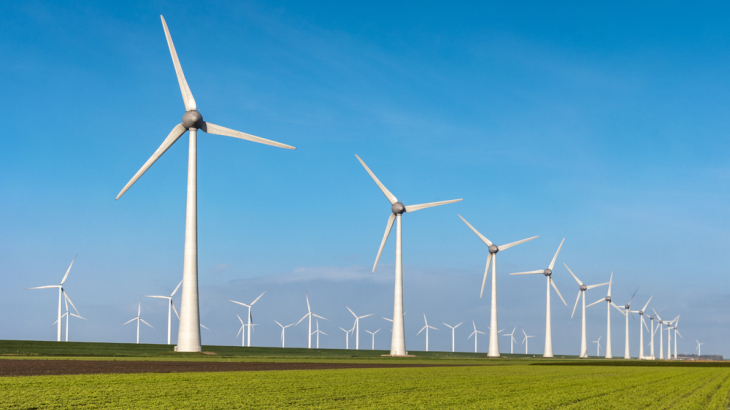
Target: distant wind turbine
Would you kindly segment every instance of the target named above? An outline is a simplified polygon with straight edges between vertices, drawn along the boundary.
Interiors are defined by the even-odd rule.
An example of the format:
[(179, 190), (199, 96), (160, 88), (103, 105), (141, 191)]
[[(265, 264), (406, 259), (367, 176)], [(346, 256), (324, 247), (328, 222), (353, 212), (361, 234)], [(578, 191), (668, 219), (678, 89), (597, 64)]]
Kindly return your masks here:
[(329, 335), (319, 330), (318, 323), (318, 319), (316, 322), (316, 330), (312, 333), (315, 334), (316, 334), (316, 349), (319, 349), (319, 335), (322, 334), (326, 336), (330, 336)]
[(345, 332), (346, 344), (346, 349), (350, 350), (349, 349), (349, 337), (351, 330), (347, 330), (341, 327), (338, 328)]
[(142, 319), (140, 314), (141, 312), (141, 302), (140, 300), (138, 307), (138, 313), (137, 317), (134, 318), (123, 324), (124, 325), (128, 324), (134, 321), (137, 321), (137, 330), (136, 343), (139, 344), (139, 334), (140, 334), (139, 330), (140, 326), (139, 327), (140, 321), (153, 329), (154, 329), (152, 326)]
[(629, 323), (628, 318), (631, 313), (630, 305), (638, 291), (638, 287), (637, 289), (628, 303), (624, 306), (617, 306), (617, 309), (623, 309), (624, 311), (626, 329), (625, 334), (625, 350), (624, 359), (630, 359), (630, 353), (629, 334), (630, 336), (629, 327)]
[(677, 347), (678, 343), (677, 336), (678, 334), (683, 340), (683, 338), (677, 329), (679, 316), (675, 320), (673, 328), (675, 331), (674, 342), (675, 340), (674, 347), (674, 358), (677, 359)]
[(257, 297), (254, 301), (249, 304), (245, 304), (241, 302), (235, 301), (229, 299), (225, 299), (231, 302), (248, 308), (248, 327), (247, 331), (248, 331), (247, 337), (248, 341), (248, 347), (252, 346), (251, 345), (251, 322), (252, 318), (251, 313), (252, 306), (267, 292), (265, 290), (262, 294)]
[(597, 356), (600, 356), (600, 341), (601, 337), (599, 335), (599, 339), (597, 341), (593, 341), (593, 343), (597, 343)]
[(291, 326), (295, 325), (295, 323), (290, 324), (285, 326), (281, 325), (278, 321), (275, 320), (275, 321), (282, 329), (281, 336), (282, 344), (282, 348), (286, 347), (285, 346), (285, 329)]
[(354, 328), (355, 330), (356, 346), (356, 350), (359, 350), (359, 320), (373, 315), (371, 314), (360, 316), (358, 317), (350, 308), (345, 305), (345, 306), (355, 318)]
[(585, 292), (588, 290), (610, 284), (608, 283), (599, 284), (591, 285), (584, 285), (570, 269), (564, 262), (564, 264), (580, 287), (576, 300), (571, 318), (572, 318), (582, 295), (582, 321), (581, 344), (581, 351), (580, 358), (588, 358), (586, 335), (586, 315), (585, 310), (586, 306), (585, 301)]
[(178, 313), (174, 306), (173, 297), (182, 284), (183, 282), (181, 281), (174, 290), (170, 296), (160, 296), (146, 295), (142, 295), (142, 297), (156, 298), (168, 300), (168, 331), (167, 344), (170, 345), (171, 343), (171, 310), (175, 309), (176, 317)]
[(546, 331), (544, 352), (543, 357), (553, 357), (551, 321), (551, 297), (550, 286), (552, 285), (558, 295), (565, 305), (567, 306), (567, 304), (563, 298), (551, 277), (556, 260), (564, 242), (565, 238), (564, 237), (547, 269), (524, 272), (512, 273), (509, 275), (539, 274), (543, 274), (547, 278), (546, 307)]
[(477, 342), (478, 334), (487, 334), (484, 332), (478, 331), (476, 328), (474, 321), (473, 322), (473, 326), (474, 330), (467, 339), (467, 340), (473, 336), (474, 336), (475, 340), (475, 353), (477, 353), (478, 344)]
[(515, 339), (514, 338), (514, 333), (516, 329), (516, 326), (511, 333), (502, 335), (502, 336), (506, 337), (509, 336), (510, 338), (510, 354), (513, 354), (513, 343), (517, 340)]
[(701, 356), (701, 345), (706, 344), (704, 343), (700, 343), (696, 338), (697, 345), (696, 349), (698, 352), (698, 360)]
[(526, 347), (525, 354), (529, 354), (528, 351), (528, 339), (533, 337), (535, 337), (531, 335), (527, 335), (523, 328), (522, 330), (524, 335), (524, 338), (522, 344), (525, 344), (525, 349)]
[(631, 311), (631, 313), (638, 313), (640, 318), (639, 324), (640, 336), (640, 348), (639, 359), (644, 358), (644, 351), (643, 334), (643, 330), (642, 325), (648, 332), (649, 330), (644, 320), (644, 313), (653, 297), (652, 295), (641, 310), (637, 311)]
[[(84, 318), (78, 314), (78, 312), (69, 297), (66, 291), (63, 292), (65, 307), (66, 312), (61, 316), (66, 318), (66, 330), (65, 341), (68, 342), (69, 340), (69, 323), (70, 315), (88, 321), (88, 319)], [(75, 310), (77, 314), (70, 312), (68, 306), (69, 302)], [(55, 321), (52, 325), (56, 325)]]
[(612, 348), (611, 325), (611, 313), (612, 301), (611, 297), (612, 281), (613, 272), (611, 272), (610, 280), (609, 282), (607, 296), (596, 301), (585, 307), (587, 308), (604, 301), (607, 302), (607, 329), (606, 352), (605, 359), (612, 359)]
[(57, 341), (60, 342), (61, 340), (61, 331), (62, 325), (61, 321), (62, 311), (62, 295), (64, 294), (64, 290), (63, 285), (68, 277), (69, 273), (77, 255), (73, 259), (67, 271), (59, 285), (53, 285), (37, 287), (29, 288), (24, 289), (27, 290), (40, 289), (59, 288), (58, 310), (58, 314), (57, 323), (58, 323), (57, 330)]
[(308, 313), (303, 316), (296, 324), (297, 325), (306, 318), (308, 318), (308, 348), (312, 349), (311, 348), (311, 344), (312, 328), (312, 316), (325, 320), (330, 320), (316, 314), (312, 313), (307, 293), (305, 291), (305, 296), (307, 304)]
[(460, 323), (452, 327), (444, 322), (442, 322), (445, 326), (449, 327), (452, 331), (452, 352), (456, 351), (455, 350), (455, 336), (454, 338), (455, 329), (463, 323), (463, 322)]
[(375, 334), (381, 330), (382, 329), (375, 330), (377, 331), (371, 332), (366, 330), (366, 332), (372, 335), (372, 345), (371, 350), (374, 350), (374, 344)]
[(170, 148), (185, 132), (189, 130), (189, 141), (185, 241), (184, 249), (183, 284), (177, 351), (184, 352), (201, 352), (198, 287), (197, 204), (197, 133), (198, 129), (210, 134), (222, 135), (282, 148), (295, 149), (294, 147), (213, 124), (203, 120), (184, 75), (164, 17), (161, 16), (163, 26), (186, 110), (181, 123), (175, 126), (160, 146), (124, 187), (116, 197), (118, 199)]
[(429, 329), (440, 330), (432, 326), (428, 325), (425, 313), (424, 311), (424, 317), (425, 325), (417, 334), (417, 335), (421, 333), (424, 330), (426, 330), (426, 350), (424, 351), (428, 352), (429, 350), (429, 343), (428, 345), (429, 339)]
[(519, 244), (529, 241), (538, 237), (537, 235), (526, 239), (499, 246), (494, 244), (488, 239), (480, 233), (460, 215), (458, 215), (462, 220), (482, 241), (488, 248), (489, 253), (487, 260), (484, 276), (481, 289), (480, 298), (482, 297), (488, 274), (490, 264), (492, 264), (491, 301), (490, 334), (490, 340), (488, 357), (499, 357), (499, 342), (497, 328), (498, 328), (497, 309), (497, 293), (496, 270), (496, 256), (499, 251), (503, 251)]
[(385, 233), (380, 245), (372, 271), (374, 273), (383, 249), (394, 224), (397, 220), (396, 227), (396, 250), (395, 273), (395, 286), (393, 322), (393, 327), (390, 356), (401, 356), (406, 355), (405, 344), (405, 335), (403, 317), (403, 284), (402, 261), (402, 228), (401, 219), (403, 214), (417, 211), (423, 209), (457, 202), (463, 199), (459, 199), (406, 206), (395, 197), (380, 181), (361, 159), (356, 155), (357, 158), (371, 177), (375, 182), (391, 204), (391, 212), (386, 227)]

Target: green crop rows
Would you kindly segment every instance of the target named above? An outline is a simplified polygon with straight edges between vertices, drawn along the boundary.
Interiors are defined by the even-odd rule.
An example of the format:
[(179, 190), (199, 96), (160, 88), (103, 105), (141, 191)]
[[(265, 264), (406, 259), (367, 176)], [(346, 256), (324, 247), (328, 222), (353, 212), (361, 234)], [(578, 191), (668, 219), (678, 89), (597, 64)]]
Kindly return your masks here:
[(730, 368), (559, 366), (513, 365), (433, 368), (366, 369), (213, 373), (190, 373), (66, 376), (0, 377), (0, 409), (51, 408), (193, 408), (197, 409), (314, 407), (321, 408), (511, 408), (525, 409), (586, 408), (594, 409), (616, 408), (727, 409), (730, 401)]

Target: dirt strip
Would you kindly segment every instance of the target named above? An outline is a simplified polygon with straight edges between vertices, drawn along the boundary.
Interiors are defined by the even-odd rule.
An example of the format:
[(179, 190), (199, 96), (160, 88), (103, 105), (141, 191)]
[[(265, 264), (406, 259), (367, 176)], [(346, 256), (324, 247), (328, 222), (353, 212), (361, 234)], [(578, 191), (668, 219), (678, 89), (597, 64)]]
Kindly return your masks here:
[(95, 360), (91, 361), (79, 360), (0, 360), (0, 376), (72, 375), (89, 374), (157, 373), (192, 372), (260, 371), (289, 370), (361, 369), (378, 368), (421, 367), (451, 367), (464, 365), (420, 364), (372, 364), (350, 363), (282, 363), (260, 362), (239, 362), (149, 361), (105, 361)]

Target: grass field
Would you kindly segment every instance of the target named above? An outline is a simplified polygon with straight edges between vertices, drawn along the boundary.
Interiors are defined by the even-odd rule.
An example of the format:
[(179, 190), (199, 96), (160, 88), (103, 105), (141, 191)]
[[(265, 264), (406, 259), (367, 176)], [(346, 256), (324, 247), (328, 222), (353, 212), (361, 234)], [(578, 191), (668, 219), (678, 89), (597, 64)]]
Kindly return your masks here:
[[(397, 359), (476, 365), (465, 367), (317, 370), (209, 373), (155, 373), (149, 374), (7, 377), (0, 377), (0, 409), (54, 408), (265, 408), (491, 408), (542, 409), (560, 408), (593, 409), (624, 408), (727, 409), (730, 405), (730, 367), (725, 363), (718, 363), (721, 367), (701, 367), (702, 363), (684, 363), (670, 362), (549, 360), (528, 358), (483, 359), (484, 355), (433, 354), (412, 359)], [(125, 358), (164, 360), (169, 357), (168, 347), (147, 345), (70, 344), (42, 342), (0, 342), (0, 353), (16, 358), (51, 357), (66, 349), (66, 354), (79, 356), (74, 349), (82, 349), (99, 358), (119, 347), (127, 353)], [(216, 356), (196, 355), (189, 358), (196, 360), (287, 360), (393, 362), (369, 351), (340, 350), (311, 352), (306, 349), (262, 349), (257, 352), (236, 347), (226, 355), (222, 346)], [(26, 356), (18, 356), (24, 346)]]

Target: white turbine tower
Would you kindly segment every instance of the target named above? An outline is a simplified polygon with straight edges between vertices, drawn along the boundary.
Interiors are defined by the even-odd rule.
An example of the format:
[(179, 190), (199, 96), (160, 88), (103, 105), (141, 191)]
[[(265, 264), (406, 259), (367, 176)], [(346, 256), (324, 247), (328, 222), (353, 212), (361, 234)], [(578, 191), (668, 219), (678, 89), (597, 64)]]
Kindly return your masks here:
[(153, 329), (155, 329), (154, 328), (141, 318), (141, 302), (140, 300), (138, 307), (138, 313), (137, 317), (134, 318), (123, 324), (124, 325), (128, 324), (134, 321), (137, 321), (137, 330), (136, 343), (139, 344), (139, 337), (140, 321)]
[(558, 295), (566, 306), (568, 305), (563, 298), (551, 277), (553, 268), (564, 241), (564, 237), (560, 245), (547, 269), (524, 272), (513, 273), (509, 275), (538, 274), (542, 274), (546, 276), (547, 280), (546, 305), (546, 323), (545, 344), (543, 357), (553, 357), (552, 340), (551, 317), (551, 297), (550, 286), (552, 285)]
[(297, 325), (306, 318), (308, 318), (308, 348), (312, 349), (311, 348), (311, 343), (312, 329), (312, 325), (311, 321), (313, 316), (325, 320), (329, 320), (323, 317), (316, 314), (312, 313), (309, 301), (308, 296), (305, 291), (305, 296), (307, 304), (308, 313), (303, 316), (296, 324)]
[(656, 330), (654, 326), (654, 319), (657, 315), (655, 311), (655, 315), (648, 316), (651, 322), (650, 323), (651, 332), (650, 353), (651, 353), (650, 357), (653, 359), (655, 358), (654, 337)]
[(607, 296), (587, 306), (587, 308), (597, 304), (606, 300), (607, 304), (607, 332), (606, 353), (605, 358), (608, 359), (612, 358), (611, 319), (610, 311), (612, 303), (611, 296), (612, 281), (613, 271), (610, 277)]
[(251, 326), (252, 316), (251, 312), (252, 306), (268, 291), (264, 291), (262, 294), (257, 297), (254, 301), (249, 304), (245, 304), (241, 302), (235, 301), (229, 299), (225, 299), (231, 302), (248, 308), (248, 327), (247, 331), (248, 347), (252, 346), (251, 345)]
[(525, 354), (529, 354), (528, 351), (528, 339), (533, 337), (535, 337), (531, 335), (527, 335), (523, 328), (522, 330), (524, 335), (524, 338), (522, 344), (525, 344), (525, 349), (526, 347)]
[(160, 146), (125, 186), (117, 196), (117, 200), (177, 141), (185, 132), (189, 130), (189, 147), (187, 189), (185, 239), (184, 248), (183, 284), (178, 341), (175, 351), (183, 352), (201, 352), (199, 309), (197, 254), (198, 249), (197, 242), (197, 135), (198, 128), (206, 133), (232, 137), (282, 148), (295, 149), (294, 147), (223, 127), (204, 121), (201, 115), (185, 78), (164, 17), (161, 16), (163, 26), (186, 110), (181, 123), (175, 126)]
[(586, 334), (586, 314), (585, 310), (586, 306), (585, 301), (585, 292), (588, 290), (610, 284), (606, 283), (591, 285), (584, 285), (577, 277), (569, 268), (564, 262), (564, 264), (580, 287), (576, 300), (571, 318), (572, 318), (582, 295), (582, 320), (581, 343), (581, 351), (580, 358), (587, 358), (588, 356)]
[(349, 349), (349, 337), (351, 330), (347, 330), (341, 327), (338, 328), (345, 332), (346, 344), (346, 349), (350, 350)]
[(372, 271), (374, 273), (383, 249), (393, 226), (396, 221), (396, 250), (395, 273), (394, 309), (393, 318), (394, 318), (390, 356), (402, 356), (406, 354), (404, 324), (403, 321), (403, 289), (402, 256), (402, 227), (401, 218), (404, 213), (461, 201), (463, 199), (459, 199), (406, 206), (395, 197), (379, 180), (361, 159), (356, 155), (357, 158), (375, 182), (391, 204), (391, 212), (386, 227), (385, 233), (381, 242)]
[(59, 285), (53, 285), (37, 287), (29, 288), (24, 289), (27, 290), (40, 289), (59, 288), (58, 311), (57, 324), (58, 322), (57, 331), (57, 341), (60, 342), (61, 340), (61, 333), (62, 325), (61, 321), (62, 311), (62, 295), (64, 294), (64, 290), (63, 285), (68, 277), (71, 268), (74, 262), (77, 255), (75, 255), (67, 271)]
[(282, 348), (286, 347), (285, 346), (285, 329), (291, 326), (295, 325), (295, 323), (290, 324), (285, 326), (280, 324), (279, 322), (275, 320), (275, 321), (282, 329), (281, 336), (282, 344)]
[(355, 318), (355, 322), (353, 327), (355, 330), (356, 346), (356, 350), (359, 350), (359, 320), (373, 315), (371, 314), (360, 316), (358, 317), (350, 308), (345, 305), (345, 306)]
[(516, 326), (511, 333), (502, 335), (504, 337), (510, 336), (510, 354), (513, 354), (513, 343), (516, 342), (516, 339), (514, 339), (514, 333), (516, 329)]
[(382, 329), (379, 329), (374, 332), (371, 332), (366, 330), (366, 332), (372, 335), (372, 345), (371, 350), (374, 350), (374, 344), (375, 334), (380, 330)]
[(644, 358), (644, 350), (643, 335), (643, 331), (642, 324), (649, 332), (649, 329), (646, 324), (644, 320), (644, 314), (653, 296), (651, 296), (649, 300), (648, 300), (643, 308), (638, 311), (631, 311), (631, 313), (638, 313), (640, 317), (639, 325), (640, 335), (640, 350), (639, 357), (640, 359)]
[(183, 282), (181, 281), (174, 290), (170, 296), (145, 295), (141, 295), (144, 297), (164, 299), (168, 300), (168, 329), (167, 344), (170, 345), (171, 343), (171, 312), (174, 308), (177, 317), (179, 317), (178, 313), (174, 306), (173, 297), (182, 284)]
[(245, 333), (246, 325), (237, 313), (236, 315), (238, 319), (241, 324), (241, 326), (236, 336), (236, 339), (240, 333), (242, 337), (242, 347), (245, 347)]
[[(68, 295), (64, 290), (63, 297), (64, 295), (64, 301), (66, 312), (60, 318), (66, 317), (66, 324), (65, 341), (68, 342), (69, 340), (69, 323), (70, 315), (87, 321), (89, 320), (80, 316), (78, 311), (73, 304)], [(76, 314), (69, 311), (68, 305), (70, 302), (76, 313)], [(56, 325), (57, 321), (51, 325)]]
[(487, 245), (489, 253), (487, 260), (484, 276), (481, 289), (480, 298), (482, 297), (487, 278), (489, 271), (490, 264), (492, 264), (491, 300), (490, 336), (490, 341), (488, 357), (499, 357), (499, 342), (497, 328), (498, 328), (497, 309), (496, 264), (496, 257), (498, 252), (508, 249), (516, 245), (529, 241), (538, 237), (536, 236), (499, 246), (494, 244), (488, 239), (480, 233), (460, 215), (458, 215), (467, 226)]
[(697, 345), (696, 349), (698, 352), (698, 359), (700, 359), (701, 355), (701, 345), (706, 344), (704, 343), (700, 343), (696, 338)]
[(678, 346), (677, 335), (679, 335), (683, 340), (683, 336), (681, 336), (681, 332), (680, 334), (677, 329), (679, 316), (675, 319), (675, 322), (673, 328), (675, 332), (674, 339), (675, 343), (674, 344), (674, 355), (675, 361), (677, 358), (677, 344)]
[[(668, 341), (667, 356), (668, 359), (672, 359), (670, 343), (671, 339), (671, 334), (672, 326), (674, 323), (675, 325), (678, 320), (679, 316), (676, 316), (672, 321), (666, 322), (667, 324)], [(676, 335), (675, 337), (674, 343), (675, 345), (675, 352), (676, 353)], [(675, 361), (677, 358), (675, 353), (674, 357)]]
[(452, 331), (452, 352), (455, 352), (455, 329), (463, 323), (463, 322), (460, 323), (452, 327), (444, 322), (442, 322), (445, 326), (449, 327)]
[(638, 291), (638, 287), (634, 294), (628, 303), (624, 306), (617, 306), (617, 309), (622, 309), (624, 310), (625, 322), (626, 327), (625, 332), (625, 350), (624, 359), (630, 359), (630, 355), (629, 334), (630, 336), (628, 318), (631, 313), (630, 305)]
[(319, 335), (322, 334), (326, 336), (330, 336), (329, 335), (319, 330), (318, 323), (318, 319), (316, 322), (316, 328), (315, 332), (312, 333), (315, 334), (316, 334), (316, 349), (319, 349)]
[(599, 339), (597, 341), (593, 341), (593, 343), (597, 343), (597, 356), (600, 356), (600, 341), (601, 337), (599, 335)]
[(426, 330), (426, 350), (424, 351), (428, 352), (429, 350), (429, 343), (428, 345), (429, 339), (429, 329), (440, 330), (432, 326), (428, 325), (425, 313), (424, 311), (424, 316), (425, 326), (416, 334), (418, 335), (424, 330)]
[(664, 358), (663, 351), (664, 353), (663, 344), (663, 331), (662, 326), (664, 322), (663, 321), (659, 315), (655, 310), (653, 310), (658, 320), (657, 329), (660, 335), (659, 357), (659, 359), (664, 359)]
[(478, 331), (476, 328), (474, 321), (473, 322), (473, 326), (474, 330), (467, 339), (467, 340), (473, 336), (474, 336), (475, 340), (475, 351), (473, 352), (477, 353), (478, 344), (477, 342), (478, 334), (487, 334), (484, 332)]

